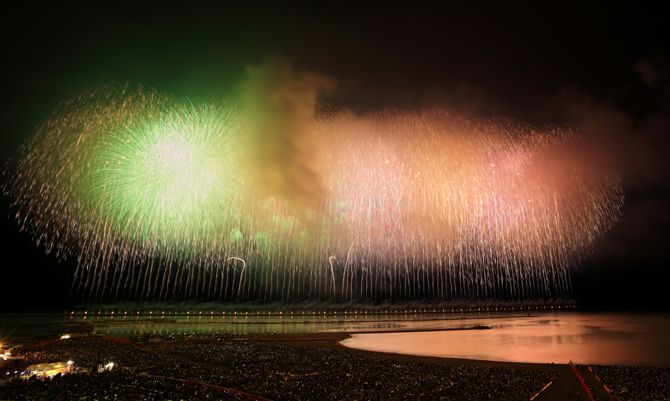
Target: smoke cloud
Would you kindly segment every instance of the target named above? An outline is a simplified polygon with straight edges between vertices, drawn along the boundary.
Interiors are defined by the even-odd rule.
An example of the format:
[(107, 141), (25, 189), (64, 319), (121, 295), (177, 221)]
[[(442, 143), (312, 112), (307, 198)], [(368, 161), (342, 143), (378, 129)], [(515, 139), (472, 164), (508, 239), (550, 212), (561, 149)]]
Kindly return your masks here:
[(334, 85), (334, 81), (320, 74), (296, 71), (289, 60), (281, 58), (269, 58), (258, 65), (252, 65), (247, 68), (245, 80), (241, 87), (241, 99), (244, 135), (243, 140), (248, 142), (242, 147), (249, 150), (246, 156), (248, 179), (254, 184), (248, 187), (260, 192), (261, 198), (286, 201), (297, 209), (314, 209), (323, 202), (323, 184), (314, 162), (314, 136), (309, 134), (313, 128), (313, 122), (317, 101), (320, 95), (330, 90)]

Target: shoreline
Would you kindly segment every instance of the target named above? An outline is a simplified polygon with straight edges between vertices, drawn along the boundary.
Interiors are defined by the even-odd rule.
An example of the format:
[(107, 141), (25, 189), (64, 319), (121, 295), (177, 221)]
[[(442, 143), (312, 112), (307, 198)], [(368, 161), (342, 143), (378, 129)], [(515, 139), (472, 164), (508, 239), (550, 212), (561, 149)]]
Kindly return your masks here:
[[(268, 319), (266, 315), (254, 316), (242, 317), (232, 321), (230, 316), (224, 321), (218, 316), (192, 315), (190, 320), (175, 322), (171, 317), (154, 315), (152, 319), (119, 316), (107, 320), (103, 317), (81, 320), (67, 316), (56, 324), (46, 324), (31, 320), (27, 320), (14, 327), (14, 338), (8, 339), (10, 344), (23, 343), (60, 336), (64, 333), (132, 338), (141, 341), (160, 336), (166, 339), (176, 336), (181, 338), (209, 336), (235, 340), (244, 339), (318, 346), (328, 348), (342, 347), (353, 351), (392, 355), (396, 358), (436, 358), (443, 361), (447, 360), (464, 365), (485, 364), (489, 366), (531, 366), (562, 366), (568, 363), (567, 357), (586, 363), (613, 366), (619, 365), (628, 366), (669, 368), (667, 360), (627, 360), (623, 358), (613, 362), (611, 358), (583, 360), (571, 353), (561, 354), (554, 358), (531, 358), (526, 362), (513, 358), (507, 359), (498, 352), (458, 352), (453, 356), (440, 355), (432, 346), (419, 349), (408, 349), (404, 347), (382, 347), (361, 343), (355, 345), (362, 348), (347, 347), (339, 342), (358, 334), (388, 334), (452, 332), (456, 338), (489, 338), (498, 327), (495, 322), (489, 323), (489, 319), (523, 319), (531, 317), (543, 324), (550, 324), (553, 320), (544, 320), (545, 312), (522, 314), (517, 313), (492, 316), (472, 316), (428, 317), (421, 319), (395, 319), (391, 315), (382, 317), (366, 316), (371, 319), (350, 320), (355, 316), (338, 315), (321, 320), (321, 316), (285, 316), (280, 319)], [(430, 322), (442, 320), (456, 322), (444, 326)], [(670, 320), (660, 315), (663, 325), (670, 324)], [(408, 337), (398, 336), (390, 341), (398, 341)], [(401, 324), (405, 322), (424, 322), (424, 324)], [(419, 338), (435, 338), (432, 334)], [(580, 319), (589, 314), (575, 315)], [(499, 359), (479, 359), (488, 356)], [(20, 333), (22, 328), (27, 328), (26, 333)], [(375, 324), (386, 321), (393, 324)], [(373, 335), (369, 341), (376, 341)]]
[[(516, 401), (524, 399), (539, 401), (577, 401), (585, 389), (578, 379), (581, 373), (595, 388), (603, 387), (592, 372), (604, 372), (607, 383), (618, 384), (617, 377), (633, 374), (645, 381), (670, 374), (670, 369), (660, 370), (614, 367), (581, 365), (577, 367), (561, 363), (514, 362), (406, 354), (366, 350), (347, 347), (342, 342), (353, 337), (354, 332), (329, 332), (276, 334), (148, 334), (120, 337), (97, 335), (74, 336), (64, 341), (56, 339), (28, 344), (16, 354), (27, 357), (25, 363), (41, 363), (45, 360), (74, 360), (79, 367), (99, 367), (112, 360), (118, 365), (115, 371), (66, 375), (46, 383), (35, 381), (13, 381), (5, 389), (17, 399), (24, 399), (20, 394), (32, 394), (34, 399), (50, 399), (50, 393), (71, 391), (70, 382), (105, 394), (132, 383), (142, 383), (149, 398), (152, 391), (179, 391), (185, 394), (200, 392), (223, 392), (222, 401), (234, 396), (244, 396), (250, 399), (369, 399), (380, 396), (387, 399), (421, 398), (425, 399), (484, 400)], [(663, 389), (664, 385), (656, 379), (654, 388)], [(638, 393), (645, 394), (645, 388), (639, 388)]]
[(351, 337), (351, 334), (366, 334), (364, 333), (336, 332), (338, 333), (314, 333), (240, 336), (231, 336), (230, 340), (237, 341), (272, 342), (282, 344), (324, 349), (335, 349), (344, 350), (368, 357), (373, 356), (383, 359), (410, 362), (426, 363), (450, 366), (475, 366), (496, 368), (523, 369), (559, 370), (567, 367), (568, 363), (562, 364), (500, 361), (430, 356), (406, 354), (364, 350), (345, 346), (341, 342)]

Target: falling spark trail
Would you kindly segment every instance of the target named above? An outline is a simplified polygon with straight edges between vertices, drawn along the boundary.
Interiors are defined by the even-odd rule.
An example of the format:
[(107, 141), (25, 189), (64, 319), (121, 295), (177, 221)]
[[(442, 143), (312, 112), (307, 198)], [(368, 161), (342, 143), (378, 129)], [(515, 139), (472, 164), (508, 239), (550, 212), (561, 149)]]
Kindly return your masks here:
[[(597, 156), (599, 150), (571, 130), (555, 128), (537, 129), (519, 123), (470, 121), (443, 111), (416, 113), (383, 113), (357, 117), (344, 112), (314, 118), (310, 126), (313, 161), (275, 192), (259, 189), (269, 175), (280, 173), (253, 165), (254, 144), (248, 140), (240, 109), (224, 103), (183, 103), (156, 92), (123, 86), (98, 89), (63, 103), (23, 146), (5, 186), (21, 228), (32, 235), (36, 243), (58, 258), (72, 258), (77, 264), (71, 289), (73, 296), (97, 300), (154, 300), (189, 299), (231, 302), (316, 300), (376, 302), (422, 300), (563, 298), (571, 295), (570, 271), (617, 220), (623, 200), (620, 180)], [(306, 183), (319, 182), (319, 187), (305, 189)], [(306, 192), (317, 196), (301, 197)]]

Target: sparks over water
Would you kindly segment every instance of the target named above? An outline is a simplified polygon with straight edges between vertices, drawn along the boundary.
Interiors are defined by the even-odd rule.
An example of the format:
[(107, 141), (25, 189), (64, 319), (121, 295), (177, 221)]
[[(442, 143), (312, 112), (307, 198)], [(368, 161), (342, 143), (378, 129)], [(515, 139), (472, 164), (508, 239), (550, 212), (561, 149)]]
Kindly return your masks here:
[(441, 111), (418, 113), (386, 113), (360, 117), (344, 113), (315, 117), (309, 123), (299, 163), (273, 163), (271, 158), (292, 159), (292, 153), (266, 152), (247, 122), (256, 116), (225, 103), (196, 104), (181, 102), (156, 92), (126, 87), (101, 88), (64, 103), (23, 147), (7, 185), (19, 223), (49, 252), (78, 261), (72, 292), (88, 299), (267, 301), (327, 300), (368, 302), (422, 300), (559, 298), (570, 295), (569, 271), (615, 221), (623, 200), (619, 179), (594, 158), (587, 142), (565, 129), (536, 130), (513, 122), (475, 122)]

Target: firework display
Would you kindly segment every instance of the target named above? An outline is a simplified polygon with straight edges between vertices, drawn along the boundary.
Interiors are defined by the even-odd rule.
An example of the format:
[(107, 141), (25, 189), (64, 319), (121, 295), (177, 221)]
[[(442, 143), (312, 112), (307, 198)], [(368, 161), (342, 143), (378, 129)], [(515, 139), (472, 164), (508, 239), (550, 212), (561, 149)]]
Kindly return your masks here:
[[(344, 112), (314, 117), (307, 130), (308, 157), (277, 188), (267, 185), (268, 179), (282, 174), (282, 163), (256, 163), (260, 142), (248, 138), (245, 110), (225, 103), (192, 104), (152, 91), (126, 87), (105, 87), (63, 103), (23, 147), (6, 185), (19, 223), (46, 251), (78, 262), (72, 292), (85, 299), (280, 301), (318, 300), (372, 302), (418, 300), (561, 298), (570, 294), (569, 270), (616, 221), (623, 199), (619, 178), (582, 149), (591, 146), (573, 132), (556, 128), (540, 130), (510, 122), (476, 122), (441, 111), (355, 116)], [(282, 161), (294, 157), (290, 152), (280, 155)], [(279, 156), (261, 153), (266, 159)]]

